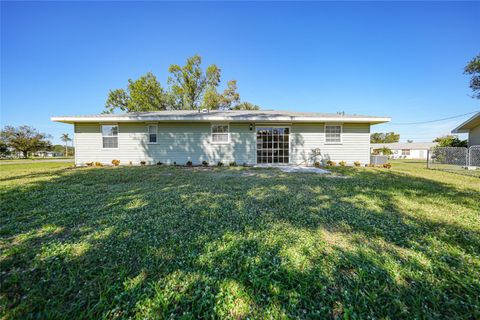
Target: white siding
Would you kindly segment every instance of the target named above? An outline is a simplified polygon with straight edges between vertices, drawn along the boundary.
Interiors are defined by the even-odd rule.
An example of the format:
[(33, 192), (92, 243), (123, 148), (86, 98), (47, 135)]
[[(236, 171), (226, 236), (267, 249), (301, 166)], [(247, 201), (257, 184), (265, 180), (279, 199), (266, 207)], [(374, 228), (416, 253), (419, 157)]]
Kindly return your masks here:
[[(148, 144), (147, 123), (119, 123), (118, 149), (103, 149), (100, 123), (75, 123), (76, 163), (81, 166), (87, 162), (101, 162), (109, 165), (113, 159), (118, 159), (123, 164), (128, 164), (131, 160), (134, 165), (142, 161), (152, 164), (159, 161), (169, 164), (175, 163), (184, 165), (189, 160), (198, 165), (204, 160), (212, 164), (222, 161), (226, 164), (231, 161), (235, 161), (239, 164), (245, 163), (254, 164), (256, 160), (256, 139), (255, 130), (250, 130), (250, 123), (230, 123), (230, 144), (211, 144), (211, 123), (165, 123), (159, 122), (157, 144)], [(326, 161), (330, 159), (337, 162), (344, 161), (350, 164), (357, 160), (363, 163), (369, 163), (370, 149), (370, 124), (343, 124), (342, 131), (342, 143), (334, 145), (325, 144), (324, 123), (315, 124), (291, 124), (290, 150), (291, 154), (290, 162), (296, 164), (311, 164), (316, 161)], [(314, 158), (313, 151), (318, 147), (322, 154)]]
[[(291, 163), (298, 164), (312, 164), (316, 161), (323, 162), (330, 160), (337, 162), (346, 160), (347, 164), (353, 164), (356, 160), (366, 165), (370, 160), (370, 124), (342, 124), (342, 143), (338, 144), (325, 144), (325, 134), (324, 130), (325, 124), (320, 123), (314, 124), (292, 124), (291, 137)], [(315, 156), (314, 149), (320, 149), (320, 155)]]
[(470, 129), (469, 133), (468, 144), (469, 146), (480, 145), (480, 125), (478, 126), (477, 126), (472, 129)]
[(102, 137), (99, 124), (84, 124), (76, 123), (75, 128), (76, 150), (76, 160), (78, 165), (82, 165), (88, 162), (100, 162), (109, 165), (113, 159), (118, 159), (123, 164), (128, 164), (131, 160), (134, 165), (144, 161), (151, 164), (158, 162), (184, 164), (189, 160), (198, 165), (205, 160), (212, 164), (222, 161), (226, 164), (231, 161), (235, 161), (239, 164), (255, 162), (255, 138), (254, 131), (250, 131), (249, 124), (230, 124), (230, 144), (211, 144), (211, 123), (158, 123), (158, 131), (157, 144), (149, 144), (147, 138), (147, 123), (119, 123), (118, 149), (102, 149)]

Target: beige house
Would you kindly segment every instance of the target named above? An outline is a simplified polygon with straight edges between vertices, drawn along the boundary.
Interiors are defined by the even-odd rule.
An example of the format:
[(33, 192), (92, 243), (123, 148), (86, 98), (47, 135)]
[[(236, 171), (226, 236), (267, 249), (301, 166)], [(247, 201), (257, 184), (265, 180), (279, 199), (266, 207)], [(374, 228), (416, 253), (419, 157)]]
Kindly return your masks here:
[(355, 160), (367, 165), (370, 161), (370, 125), (391, 121), (388, 117), (279, 111), (166, 111), (119, 114), (106, 114), (83, 116), (70, 116), (52, 117), (52, 121), (74, 124), (75, 165), (83, 165), (88, 162), (98, 162), (109, 164), (114, 160), (120, 160), (121, 164), (138, 164), (142, 162), (149, 164), (161, 163), (170, 164), (176, 163), (182, 165), (189, 161), (197, 165), (205, 161), (210, 164), (235, 162), (241, 164), (311, 165), (315, 162), (344, 161), (351, 165)]
[(473, 116), (469, 119), (457, 127), (453, 130), (452, 129), (452, 133), (468, 133), (468, 144), (469, 146), (480, 145), (480, 111)]

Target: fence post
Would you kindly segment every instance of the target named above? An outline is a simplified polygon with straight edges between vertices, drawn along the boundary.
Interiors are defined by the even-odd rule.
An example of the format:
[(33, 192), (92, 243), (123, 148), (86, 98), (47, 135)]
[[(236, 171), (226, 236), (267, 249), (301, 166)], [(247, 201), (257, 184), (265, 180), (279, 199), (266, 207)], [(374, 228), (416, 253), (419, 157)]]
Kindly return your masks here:
[(427, 149), (427, 169), (429, 169), (429, 161), (430, 153), (430, 149)]
[(466, 164), (467, 168), (468, 168), (470, 160), (469, 157), (470, 150), (468, 147), (466, 150)]

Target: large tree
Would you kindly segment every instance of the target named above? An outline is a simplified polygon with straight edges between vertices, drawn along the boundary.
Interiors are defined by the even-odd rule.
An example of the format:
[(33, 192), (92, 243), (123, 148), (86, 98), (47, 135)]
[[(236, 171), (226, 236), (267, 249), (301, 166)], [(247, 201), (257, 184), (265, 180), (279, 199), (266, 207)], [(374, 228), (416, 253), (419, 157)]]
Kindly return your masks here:
[(116, 89), (109, 92), (105, 107), (105, 112), (110, 113), (118, 109), (124, 112), (136, 112), (166, 110), (192, 110), (203, 109), (214, 110), (218, 109), (229, 110), (235, 109), (258, 110), (259, 107), (247, 102), (240, 103), (240, 96), (237, 90), (237, 80), (228, 81), (222, 93), (220, 88), (221, 80), (221, 69), (214, 64), (207, 67), (205, 72), (202, 68), (202, 59), (198, 54), (187, 59), (186, 63), (182, 66), (175, 64), (170, 65), (168, 70), (170, 74), (167, 81), (169, 87), (164, 89), (153, 73), (148, 73), (136, 80), (129, 79), (128, 89)]
[(25, 125), (25, 126), (14, 127), (12, 126), (7, 126), (0, 132), (1, 138), (7, 145), (15, 151), (22, 153), (24, 158), (28, 158), (28, 154), (38, 151), (45, 151), (51, 149), (51, 144), (49, 140), (50, 136), (44, 133), (40, 133), (34, 128)]
[(149, 72), (135, 80), (129, 79), (127, 89), (116, 89), (109, 92), (105, 107), (107, 113), (111, 113), (116, 109), (126, 112), (139, 112), (150, 111), (169, 110), (171, 104), (169, 95), (164, 90), (154, 74)]
[(446, 136), (437, 137), (437, 138), (433, 140), (433, 142), (437, 142), (439, 147), (467, 147), (468, 145), (467, 141), (465, 140), (461, 140), (455, 135), (444, 135)]
[(373, 143), (391, 143), (398, 142), (400, 138), (400, 134), (396, 134), (395, 132), (389, 132), (387, 133), (372, 133), (370, 138), (370, 142)]
[(464, 70), (464, 73), (472, 76), (470, 80), (470, 88), (471, 88), (473, 92), (473, 96), (471, 97), (475, 98), (480, 99), (480, 54), (479, 54), (470, 61), (467, 65)]

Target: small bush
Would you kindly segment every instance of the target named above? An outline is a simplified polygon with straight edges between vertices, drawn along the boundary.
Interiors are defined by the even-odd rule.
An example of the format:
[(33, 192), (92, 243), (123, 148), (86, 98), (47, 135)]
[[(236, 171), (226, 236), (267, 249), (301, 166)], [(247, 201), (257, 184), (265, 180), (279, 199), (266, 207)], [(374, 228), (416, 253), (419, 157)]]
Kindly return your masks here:
[(319, 168), (321, 166), (320, 162), (316, 161), (314, 164), (315, 167)]
[(146, 166), (146, 162), (144, 161), (140, 161), (140, 165), (144, 166), (145, 164)]
[(94, 165), (94, 162), (89, 162), (85, 163), (86, 165), (90, 167)]
[(355, 161), (354, 164), (356, 167), (360, 167), (361, 165), (362, 164), (358, 161)]
[(339, 165), (343, 167), (344, 166), (346, 166), (346, 162), (345, 161), (341, 161), (340, 160)]
[(230, 167), (234, 167), (237, 166), (236, 162), (234, 161), (230, 162), (229, 165)]
[(391, 168), (391, 164), (390, 163), (387, 163), (383, 164), (383, 167), (387, 169), (390, 169)]
[(113, 166), (119, 166), (120, 164), (120, 160), (113, 159), (115, 160), (111, 160), (113, 161), (111, 162)]
[(103, 167), (103, 164), (100, 162), (95, 162), (95, 166), (99, 167)]
[(375, 167), (375, 165), (371, 163), (367, 165), (369, 166), (367, 167)]
[(133, 162), (131, 161), (129, 161), (129, 165), (132, 166), (133, 164)]
[(190, 160), (186, 162), (186, 166), (188, 167), (192, 167), (193, 164), (192, 161), (191, 162)]
[(173, 163), (174, 166), (177, 166), (177, 164), (175, 160)]
[(242, 165), (244, 167), (248, 167), (248, 165), (245, 161)]
[(336, 166), (336, 162), (331, 160), (328, 160), (327, 163), (328, 166)]
[(222, 167), (223, 165), (223, 164), (220, 160), (217, 164), (218, 167)]
[(163, 165), (164, 164), (160, 161), (159, 160), (156, 164), (159, 166)]
[(208, 166), (208, 162), (204, 160), (203, 162), (202, 160), (202, 164), (205, 168), (206, 167)]

